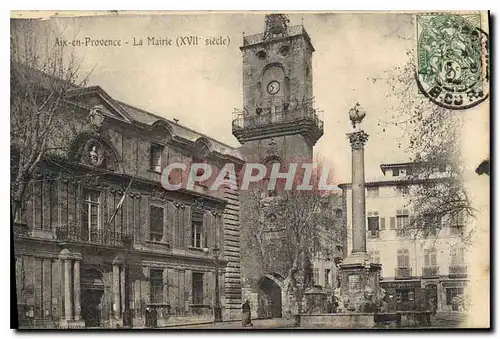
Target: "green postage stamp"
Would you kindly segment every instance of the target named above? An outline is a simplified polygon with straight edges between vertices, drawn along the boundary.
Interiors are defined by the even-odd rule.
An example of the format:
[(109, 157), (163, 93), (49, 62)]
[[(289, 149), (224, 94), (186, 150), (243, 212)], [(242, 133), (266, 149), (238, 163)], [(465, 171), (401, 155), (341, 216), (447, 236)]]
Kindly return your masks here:
[(427, 14), (417, 14), (417, 76), (419, 88), (431, 101), (440, 106), (451, 109), (464, 109), (472, 107), (482, 102), (489, 94), (488, 36), (481, 28), (481, 14), (459, 14), (429, 13)]

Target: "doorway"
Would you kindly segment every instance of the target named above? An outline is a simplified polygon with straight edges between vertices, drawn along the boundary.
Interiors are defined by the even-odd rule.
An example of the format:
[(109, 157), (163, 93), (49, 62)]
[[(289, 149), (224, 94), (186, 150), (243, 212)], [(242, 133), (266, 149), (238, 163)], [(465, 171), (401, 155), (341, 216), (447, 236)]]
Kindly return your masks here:
[(87, 269), (82, 271), (82, 278), (81, 283), (82, 287), (81, 302), (81, 312), (82, 318), (85, 322), (85, 327), (101, 327), (102, 323), (102, 303), (104, 292), (104, 286), (101, 272), (95, 269)]
[(99, 289), (85, 289), (82, 294), (81, 310), (82, 318), (85, 322), (86, 327), (101, 327), (101, 301), (104, 291)]
[(266, 275), (261, 278), (259, 282), (258, 289), (258, 318), (282, 318), (282, 305), (281, 288), (275, 279), (273, 279)]

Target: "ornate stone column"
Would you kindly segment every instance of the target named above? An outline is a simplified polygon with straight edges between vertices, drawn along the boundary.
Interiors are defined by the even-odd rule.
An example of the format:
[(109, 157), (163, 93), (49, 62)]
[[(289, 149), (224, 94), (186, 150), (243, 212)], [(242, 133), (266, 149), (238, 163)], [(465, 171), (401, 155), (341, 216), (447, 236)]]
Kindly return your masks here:
[(73, 284), (74, 290), (74, 317), (76, 321), (80, 320), (81, 318), (81, 298), (80, 277), (80, 261), (75, 259), (74, 264), (74, 280)]
[(376, 311), (372, 302), (381, 298), (379, 284), (381, 265), (370, 262), (370, 258), (366, 251), (366, 231), (365, 190), (364, 159), (364, 146), (368, 139), (368, 135), (358, 127), (366, 114), (357, 103), (349, 112), (350, 119), (354, 128), (353, 132), (347, 134), (350, 142), (352, 153), (352, 181), (351, 185), (352, 197), (351, 219), (352, 223), (352, 250), (344, 260), (340, 266), (340, 291), (336, 291), (342, 311), (361, 312), (372, 312)]

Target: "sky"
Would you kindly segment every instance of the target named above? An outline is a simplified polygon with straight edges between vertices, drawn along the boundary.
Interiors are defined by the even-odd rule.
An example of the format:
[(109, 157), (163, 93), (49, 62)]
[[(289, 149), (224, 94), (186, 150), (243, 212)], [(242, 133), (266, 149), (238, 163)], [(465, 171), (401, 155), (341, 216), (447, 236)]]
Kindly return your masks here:
[[(82, 63), (82, 74), (92, 70), (89, 84), (100, 86), (114, 98), (171, 119), (178, 118), (180, 123), (235, 147), (240, 145), (230, 130), (233, 109), (242, 109), (243, 102), (241, 45), (243, 32), (247, 35), (264, 32), (264, 13), (212, 13), (183, 15), (118, 15), (102, 17), (80, 17), (50, 19), (50, 23), (67, 39), (121, 39), (131, 42), (121, 47), (73, 47), (72, 51)], [(370, 136), (365, 148), (366, 178), (371, 180), (381, 176), (380, 164), (410, 160), (399, 146), (402, 131), (395, 127), (382, 129), (379, 123), (387, 120), (394, 105), (384, 96), (390, 89), (385, 82), (384, 72), (405, 63), (407, 50), (415, 48), (415, 26), (412, 14), (362, 13), (289, 13), (290, 25), (304, 25), (316, 50), (313, 56), (313, 90), (316, 106), (322, 113), (324, 120), (324, 134), (313, 150), (327, 161), (333, 172), (333, 183), (350, 182), (350, 147), (346, 135), (352, 128), (348, 119), (348, 111), (358, 101), (368, 114), (363, 123), (363, 128)], [(132, 46), (134, 40), (145, 39), (149, 36), (173, 39), (174, 44), (177, 37), (191, 35), (206, 37), (230, 37), (230, 46)], [(55, 43), (55, 38), (50, 38), (47, 43)]]

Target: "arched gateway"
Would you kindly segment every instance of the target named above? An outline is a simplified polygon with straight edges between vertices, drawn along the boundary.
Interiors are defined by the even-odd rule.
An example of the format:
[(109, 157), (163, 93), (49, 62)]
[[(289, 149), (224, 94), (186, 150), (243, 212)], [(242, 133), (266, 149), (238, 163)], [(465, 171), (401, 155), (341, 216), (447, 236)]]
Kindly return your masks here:
[(276, 273), (264, 274), (259, 280), (258, 285), (258, 307), (257, 314), (259, 318), (278, 318), (282, 317), (282, 283), (284, 279), (280, 274)]

